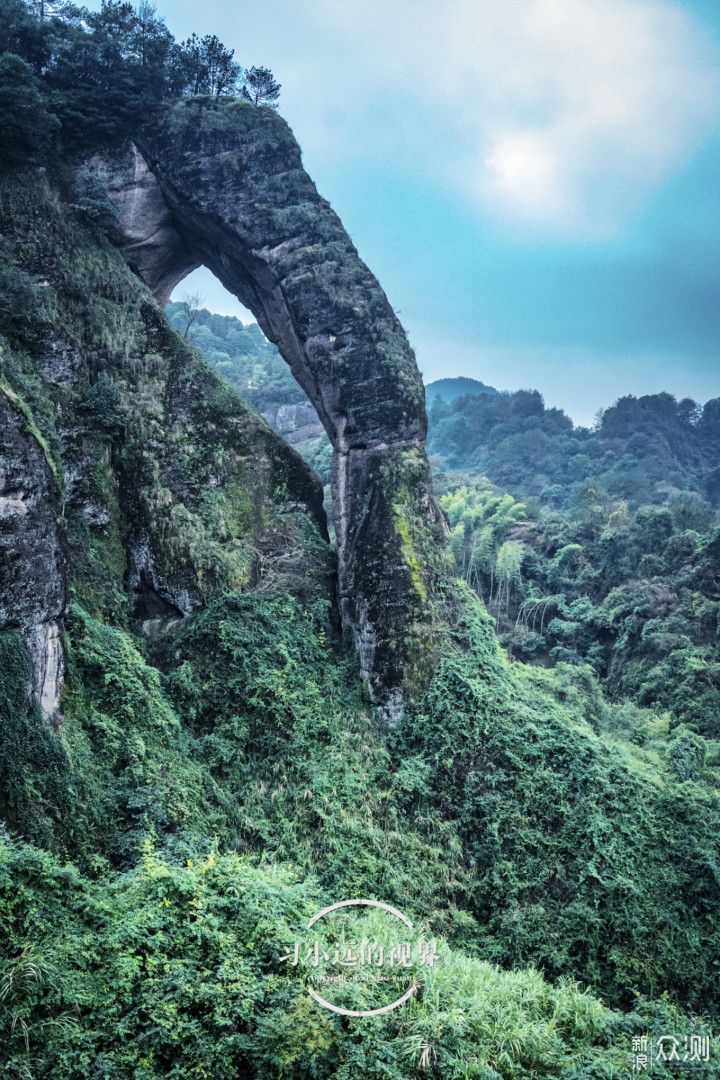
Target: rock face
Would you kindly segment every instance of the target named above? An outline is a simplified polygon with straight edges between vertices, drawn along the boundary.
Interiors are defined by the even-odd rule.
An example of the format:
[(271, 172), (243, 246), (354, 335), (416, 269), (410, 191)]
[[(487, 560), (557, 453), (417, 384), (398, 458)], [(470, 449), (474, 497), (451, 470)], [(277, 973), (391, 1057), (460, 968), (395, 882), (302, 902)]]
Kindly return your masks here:
[(66, 562), (59, 525), (60, 503), (57, 485), (41, 444), (28, 429), (19, 398), (9, 387), (0, 383), (0, 630), (17, 627), (21, 630), (32, 661), (34, 690), (46, 718), (53, 720), (58, 716), (64, 664), (60, 636), (60, 622), (66, 602)]
[(173, 220), (158, 182), (135, 145), (131, 144), (115, 154), (92, 158), (87, 163), (89, 170), (103, 173), (107, 180), (109, 192), (118, 209), (120, 225), (115, 239), (126, 260), (154, 293), (164, 307), (177, 281), (201, 265), (194, 257), (174, 227)]
[(434, 501), (425, 449), (426, 418), (422, 380), (407, 338), (379, 284), (361, 260), (340, 221), (301, 167), (300, 151), (287, 125), (271, 110), (236, 101), (196, 98), (173, 104), (154, 117), (121, 162), (93, 163), (105, 177), (119, 211), (118, 246), (162, 303), (191, 268), (202, 263), (253, 312), (266, 336), (276, 345), (315, 408), (334, 448), (332, 475), (333, 511), (338, 544), (340, 601), (343, 620), (352, 630), (371, 697), (392, 724), (400, 717), (406, 695), (425, 684), (432, 667), (433, 626), (441, 603), (437, 586), (448, 569), (445, 519)]
[(274, 429), (288, 442), (293, 445), (308, 439), (316, 438), (322, 434), (323, 430), (314, 407), (308, 401), (299, 403), (283, 404), (262, 413)]
[[(165, 314), (91, 216), (74, 202), (75, 191), (33, 171), (0, 175), (0, 239), (3, 285), (10, 283), (20, 300), (0, 303), (0, 682), (3, 695), (0, 723), (34, 724), (40, 710), (47, 722), (59, 721), (62, 684), (67, 672), (72, 700), (73, 660), (65, 651), (71, 601), (88, 618), (158, 639), (223, 591), (286, 591), (306, 605), (335, 599), (334, 557), (329, 545), (322, 484), (299, 454), (271, 429), (172, 328)], [(162, 291), (168, 267), (189, 266), (157, 184), (137, 153), (127, 148), (106, 157), (108, 179), (122, 174), (129, 188), (115, 187), (122, 215), (134, 224), (122, 253)], [(26, 718), (21, 717), (21, 700), (31, 706)], [(0, 772), (10, 761), (0, 753)], [(23, 686), (16, 699), (8, 688)], [(9, 746), (3, 729), (0, 748)]]

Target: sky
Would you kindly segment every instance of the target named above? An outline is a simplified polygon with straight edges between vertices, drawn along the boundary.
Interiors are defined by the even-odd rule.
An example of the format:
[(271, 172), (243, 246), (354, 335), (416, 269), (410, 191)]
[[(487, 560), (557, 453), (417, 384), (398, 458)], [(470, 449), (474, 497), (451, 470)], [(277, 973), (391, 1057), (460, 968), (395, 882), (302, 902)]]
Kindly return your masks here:
[[(408, 333), (425, 380), (464, 374), (503, 389), (534, 388), (583, 424), (622, 395), (665, 391), (700, 401), (720, 395), (720, 7), (715, 0), (384, 0), (272, 0), (246, 5), (233, 0), (155, 0), (175, 37), (216, 32), (243, 66), (269, 66), (282, 86), (280, 109), (302, 147), (304, 166), (343, 221), (366, 264), (374, 271)], [(199, 289), (210, 309), (252, 318), (204, 269), (179, 285), (174, 297)]]

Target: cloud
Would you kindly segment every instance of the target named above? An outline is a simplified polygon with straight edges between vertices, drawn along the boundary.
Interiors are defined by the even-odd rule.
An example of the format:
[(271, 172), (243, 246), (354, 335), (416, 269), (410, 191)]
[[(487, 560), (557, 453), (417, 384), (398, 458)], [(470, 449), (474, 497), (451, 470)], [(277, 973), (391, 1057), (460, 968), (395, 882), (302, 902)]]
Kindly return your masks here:
[[(283, 83), (281, 111), (291, 122), (315, 174), (328, 161), (379, 163), (384, 171), (431, 178), (485, 213), (529, 225), (563, 226), (586, 235), (611, 233), (636, 211), (660, 182), (682, 167), (717, 124), (720, 113), (720, 55), (716, 44), (692, 9), (695, 0), (303, 0), (271, 0), (238, 22), (234, 0), (214, 0), (205, 10), (203, 28), (228, 40), (243, 63), (270, 65)], [(167, 22), (179, 37), (198, 27), (195, 0), (176, 0)]]
[(365, 153), (396, 154), (432, 171), (485, 209), (531, 221), (587, 228), (611, 225), (614, 218), (641, 203), (644, 195), (684, 162), (717, 121), (720, 66), (714, 45), (686, 8), (665, 0), (447, 0), (442, 4), (428, 0), (312, 0), (302, 13), (314, 19), (314, 47), (298, 65), (297, 92), (332, 97), (324, 128), (312, 138), (338, 146), (344, 131)]

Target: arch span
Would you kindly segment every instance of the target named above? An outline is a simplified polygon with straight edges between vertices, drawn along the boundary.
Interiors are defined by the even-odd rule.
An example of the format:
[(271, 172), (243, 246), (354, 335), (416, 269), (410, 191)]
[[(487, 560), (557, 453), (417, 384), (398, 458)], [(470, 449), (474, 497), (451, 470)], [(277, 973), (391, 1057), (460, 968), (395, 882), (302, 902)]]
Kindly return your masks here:
[(391, 723), (398, 719), (407, 695), (422, 688), (432, 669), (433, 630), (441, 595), (437, 585), (449, 570), (446, 522), (433, 497), (425, 444), (427, 426), (422, 380), (407, 338), (379, 284), (362, 261), (340, 221), (303, 169), (299, 148), (287, 124), (271, 110), (239, 101), (193, 98), (170, 104), (153, 117), (131, 147), (105, 172), (120, 213), (118, 243), (131, 264), (164, 304), (177, 282), (202, 263), (253, 313), (268, 339), (274, 342), (316, 409), (333, 445), (332, 489), (339, 564), (339, 592), (343, 622), (351, 628), (371, 697)]

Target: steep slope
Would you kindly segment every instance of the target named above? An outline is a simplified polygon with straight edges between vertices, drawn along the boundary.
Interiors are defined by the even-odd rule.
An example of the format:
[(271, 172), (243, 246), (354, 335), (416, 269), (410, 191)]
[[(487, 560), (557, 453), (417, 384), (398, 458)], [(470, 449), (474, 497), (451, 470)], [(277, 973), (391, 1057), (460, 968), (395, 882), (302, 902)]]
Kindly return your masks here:
[(334, 524), (338, 547), (338, 584), (342, 617), (352, 631), (371, 696), (390, 722), (398, 721), (408, 695), (428, 684), (443, 595), (451, 580), (446, 526), (433, 496), (425, 448), (426, 420), (422, 380), (404, 332), (376, 279), (360, 259), (341, 223), (302, 168), (299, 148), (286, 124), (272, 110), (256, 108), (243, 101), (193, 97), (156, 110), (135, 141), (114, 156), (96, 156), (88, 165), (106, 182), (118, 210), (117, 241), (126, 258), (164, 304), (173, 286), (195, 265), (204, 264), (254, 313), (267, 337), (275, 343), (313, 405), (333, 445), (332, 487)]
[[(270, 560), (279, 567), (284, 553), (304, 550), (299, 535), (305, 528), (317, 537), (318, 551), (327, 538), (321, 486), (304, 462), (174, 333), (156, 303), (85, 213), (70, 210), (41, 179), (3, 178), (0, 217), (4, 262), (3, 329), (6, 335), (0, 391), (2, 422), (2, 626), (19, 628), (32, 657), (34, 686), (48, 717), (59, 709), (63, 664), (60, 634), (69, 594), (84, 604), (91, 614), (124, 625), (136, 619), (151, 633), (185, 616), (223, 588), (242, 588), (261, 579)], [(321, 556), (315, 576), (310, 543), (301, 594), (317, 579), (323, 596), (332, 594), (330, 554)]]
[[(632, 1035), (706, 1037), (706, 1021), (679, 1011), (718, 1012), (718, 798), (709, 782), (668, 775), (641, 749), (617, 744), (593, 726), (592, 702), (579, 682), (561, 703), (552, 684), (502, 657), (483, 605), (459, 586), (429, 686), (406, 706), (403, 723), (389, 732), (369, 707), (353, 651), (338, 632), (331, 551), (325, 538), (320, 484), (298, 456), (172, 330), (157, 303), (106, 237), (115, 228), (112, 202), (83, 178), (30, 171), (3, 176), (0, 189), (3, 452), (0, 750), (0, 1062), (9, 1074), (79, 1080), (94, 1075), (332, 1078), (437, 1076), (610, 1077), (628, 1066)], [(282, 966), (279, 951), (323, 905), (358, 895), (376, 897), (406, 910), (420, 932), (437, 936), (442, 960), (436, 970), (414, 969), (421, 989), (407, 1009), (354, 1023), (318, 1012), (305, 991), (307, 968)], [(356, 983), (339, 992), (347, 1008), (362, 1008), (368, 991)], [(590, 993), (558, 980), (585, 980)]]
[(243, 324), (237, 317), (219, 315), (204, 309), (190, 308), (191, 326), (185, 302), (172, 301), (165, 307), (171, 323), (191, 340), (206, 358), (241, 395), (248, 402), (264, 416), (275, 430), (293, 445), (321, 439), (324, 445), (329, 445), (325, 431), (314, 408), (273, 345), (264, 336), (256, 323)]

